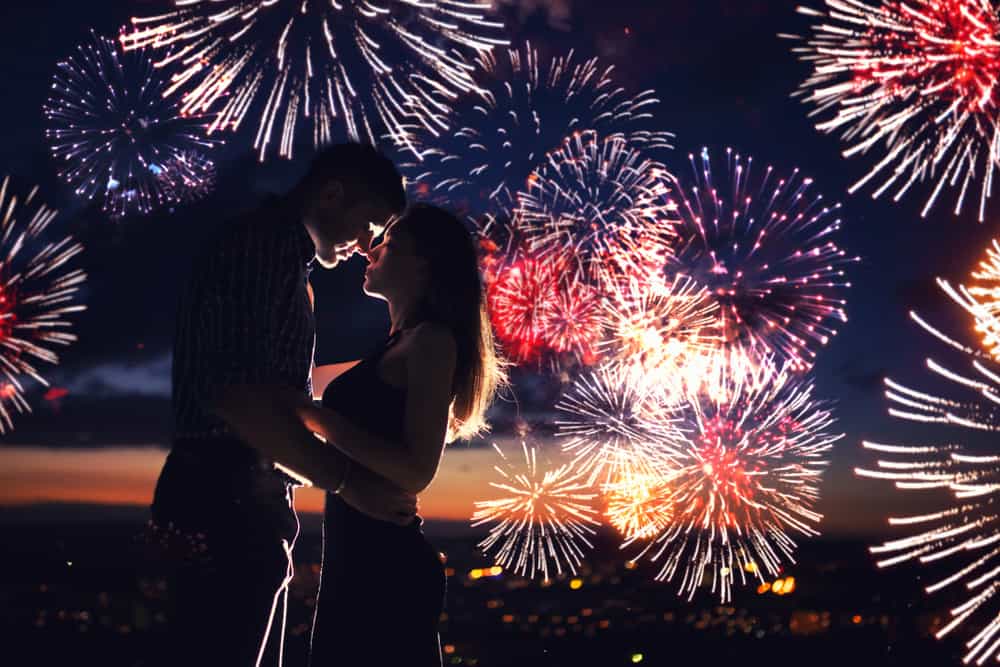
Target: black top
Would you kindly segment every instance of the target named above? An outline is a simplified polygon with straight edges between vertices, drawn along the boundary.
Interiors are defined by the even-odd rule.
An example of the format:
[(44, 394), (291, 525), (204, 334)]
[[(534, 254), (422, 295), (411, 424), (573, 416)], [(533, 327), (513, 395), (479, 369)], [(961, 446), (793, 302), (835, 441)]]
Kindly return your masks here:
[(222, 420), (204, 411), (204, 401), (219, 387), (235, 383), (264, 383), (300, 389), (308, 395), (315, 334), (314, 318), (307, 293), (307, 273), (316, 249), (302, 222), (282, 200), (272, 199), (255, 211), (223, 227), (195, 260), (191, 278), (180, 303), (173, 355), (173, 407), (175, 443), (203, 440), (232, 440), (234, 436)]
[[(385, 344), (379, 351), (363, 360), (331, 382), (324, 391), (322, 401), (324, 407), (334, 410), (357, 426), (382, 438), (402, 444), (404, 433), (406, 390), (388, 383), (379, 375), (378, 368), (383, 355), (398, 339), (398, 332), (388, 338)], [(339, 496), (327, 494), (327, 527), (328, 535), (342, 531), (351, 533), (351, 542), (357, 541), (359, 534), (369, 533), (371, 538), (385, 537), (390, 539), (401, 531), (418, 530), (422, 523), (418, 516), (411, 525), (404, 528), (370, 518), (347, 505)], [(335, 538), (327, 537), (334, 543)]]
[[(441, 667), (438, 627), (445, 595), (446, 579), (439, 553), (424, 537), (419, 517), (405, 527), (367, 517), (347, 505), (339, 495), (327, 494), (322, 569), (314, 622), (310, 659), (312, 667), (339, 665), (365, 665), (421, 667)], [(324, 390), (323, 405), (355, 423), (359, 427), (403, 446), (407, 390), (389, 384), (379, 376), (379, 362), (397, 338), (391, 336), (384, 348), (338, 377)]]

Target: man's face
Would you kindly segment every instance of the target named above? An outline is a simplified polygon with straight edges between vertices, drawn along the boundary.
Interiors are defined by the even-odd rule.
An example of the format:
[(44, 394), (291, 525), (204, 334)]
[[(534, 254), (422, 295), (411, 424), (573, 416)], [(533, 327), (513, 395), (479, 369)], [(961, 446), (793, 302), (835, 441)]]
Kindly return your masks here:
[(332, 268), (342, 261), (348, 259), (356, 252), (367, 250), (373, 237), (379, 235), (388, 224), (394, 213), (388, 205), (378, 200), (367, 197), (355, 198), (351, 204), (343, 206), (343, 196), (330, 196), (322, 198), (313, 211), (320, 237), (316, 244), (316, 260), (325, 268)]

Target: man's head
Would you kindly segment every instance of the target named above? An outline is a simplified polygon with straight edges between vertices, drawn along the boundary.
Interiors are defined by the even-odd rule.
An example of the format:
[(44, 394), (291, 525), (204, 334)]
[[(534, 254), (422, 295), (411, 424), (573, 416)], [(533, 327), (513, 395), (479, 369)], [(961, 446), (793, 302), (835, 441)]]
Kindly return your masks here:
[(405, 208), (406, 200), (402, 177), (391, 161), (371, 146), (353, 143), (335, 145), (325, 149), (315, 157), (306, 176), (294, 190), (302, 204), (303, 220), (316, 246), (316, 258), (323, 267), (330, 268), (360, 249), (367, 249), (374, 233), (385, 226), (391, 218)]

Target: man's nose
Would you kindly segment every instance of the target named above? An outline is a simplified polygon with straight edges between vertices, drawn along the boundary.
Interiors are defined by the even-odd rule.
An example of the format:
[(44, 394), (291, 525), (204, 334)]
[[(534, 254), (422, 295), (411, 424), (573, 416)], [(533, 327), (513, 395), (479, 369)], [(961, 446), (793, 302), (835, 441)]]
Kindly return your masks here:
[(373, 232), (369, 229), (360, 234), (357, 239), (357, 246), (360, 253), (367, 255), (374, 237)]

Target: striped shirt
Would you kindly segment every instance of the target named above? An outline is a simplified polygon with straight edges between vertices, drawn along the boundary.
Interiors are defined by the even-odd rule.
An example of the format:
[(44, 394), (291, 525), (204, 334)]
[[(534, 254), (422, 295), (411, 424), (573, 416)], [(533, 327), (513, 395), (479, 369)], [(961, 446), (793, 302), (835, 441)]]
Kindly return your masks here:
[(172, 376), (175, 450), (180, 442), (188, 451), (202, 448), (201, 440), (223, 440), (232, 442), (235, 436), (221, 419), (205, 411), (205, 401), (223, 386), (240, 383), (260, 383), (300, 389), (308, 395), (314, 348), (315, 324), (308, 293), (308, 273), (316, 249), (300, 218), (283, 201), (276, 199), (266, 202), (261, 208), (223, 227), (196, 258), (190, 281), (181, 300), (175, 337)]

